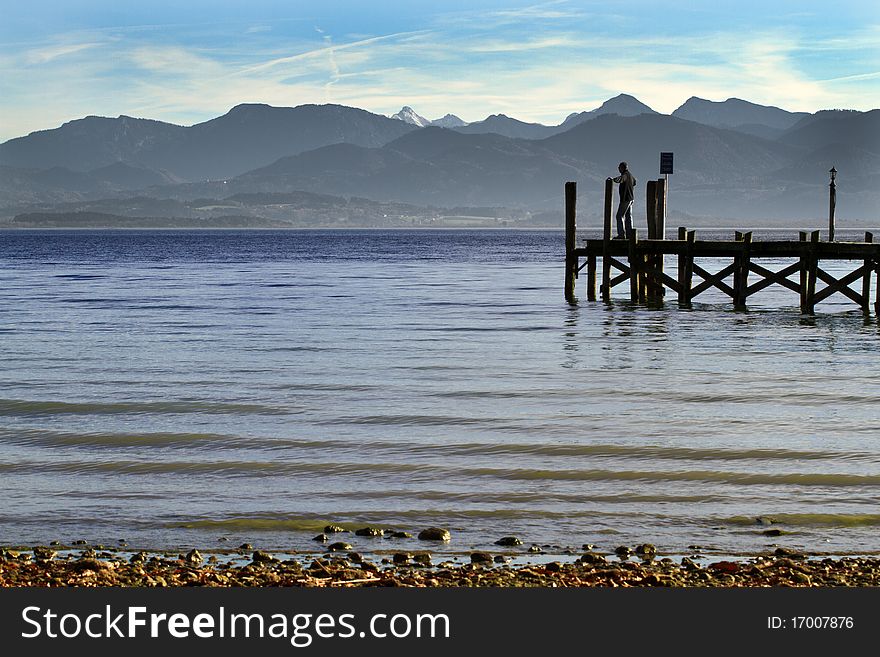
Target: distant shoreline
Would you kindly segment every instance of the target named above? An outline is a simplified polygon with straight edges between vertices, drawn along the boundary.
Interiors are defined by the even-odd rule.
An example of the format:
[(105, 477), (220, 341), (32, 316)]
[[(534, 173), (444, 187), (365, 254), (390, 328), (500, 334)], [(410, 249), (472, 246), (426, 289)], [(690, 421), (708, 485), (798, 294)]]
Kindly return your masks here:
[[(0, 231), (19, 232), (39, 232), (82, 231), (86, 232), (109, 231), (127, 232), (134, 231), (167, 232), (240, 231), (271, 232), (372, 231), (396, 232), (409, 231), (417, 232), (434, 231), (487, 231), (496, 232), (511, 231), (534, 232), (564, 232), (564, 226), (431, 226), (425, 225), (403, 226), (291, 226), (287, 227), (269, 226), (189, 226), (173, 227), (123, 226), (13, 226), (0, 223)], [(803, 226), (782, 227), (776, 226), (750, 226), (742, 225), (714, 226), (688, 225), (689, 228), (704, 231), (737, 231), (745, 229), (756, 231), (775, 232), (793, 232), (804, 230)], [(836, 233), (859, 232), (872, 228), (880, 231), (880, 224), (873, 225), (867, 223), (863, 226), (851, 227), (837, 227)], [(590, 232), (598, 233), (601, 229), (578, 227), (578, 234)], [(667, 239), (673, 239), (670, 229), (667, 227)]]

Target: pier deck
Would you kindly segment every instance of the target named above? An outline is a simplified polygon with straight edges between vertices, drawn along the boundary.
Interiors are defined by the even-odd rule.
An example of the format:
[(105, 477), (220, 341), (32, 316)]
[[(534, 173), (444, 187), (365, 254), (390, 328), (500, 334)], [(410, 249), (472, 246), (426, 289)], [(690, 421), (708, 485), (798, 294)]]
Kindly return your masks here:
[[(613, 189), (609, 180), (606, 184), (604, 239), (587, 239), (577, 246), (575, 211), (576, 188), (574, 183), (566, 183), (566, 266), (565, 297), (572, 303), (574, 299), (575, 280), (582, 269), (587, 268), (586, 292), (588, 300), (597, 300), (598, 262), (602, 263), (601, 298), (609, 301), (611, 288), (629, 282), (631, 301), (638, 302), (663, 299), (667, 290), (674, 291), (680, 304), (687, 305), (701, 293), (714, 288), (729, 296), (736, 307), (745, 307), (748, 297), (772, 285), (778, 285), (799, 294), (801, 312), (812, 313), (816, 304), (837, 293), (849, 298), (868, 313), (871, 306), (871, 275), (876, 279), (873, 303), (875, 313), (880, 314), (880, 243), (873, 243), (873, 233), (866, 232), (863, 242), (820, 241), (820, 231), (800, 232), (800, 240), (752, 242), (752, 232), (736, 232), (734, 240), (696, 240), (696, 231), (678, 228), (678, 239), (665, 239), (664, 209), (658, 202), (665, 203), (662, 180), (658, 180), (649, 194), (648, 213), (649, 239), (640, 240), (637, 229), (626, 240), (611, 239), (611, 202)], [(858, 266), (838, 279), (821, 268), (822, 262), (835, 260), (856, 262)], [(729, 264), (714, 272), (706, 271), (697, 258), (729, 259)], [(664, 271), (667, 255), (677, 259), (677, 274), (674, 278)], [(775, 272), (757, 261), (791, 259)]]

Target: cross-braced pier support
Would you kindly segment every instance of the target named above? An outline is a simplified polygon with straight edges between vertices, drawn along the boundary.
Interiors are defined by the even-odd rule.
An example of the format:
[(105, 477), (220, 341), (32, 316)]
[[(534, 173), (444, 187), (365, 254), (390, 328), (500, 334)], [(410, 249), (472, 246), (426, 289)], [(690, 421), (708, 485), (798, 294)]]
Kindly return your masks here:
[[(799, 240), (754, 242), (751, 232), (736, 232), (734, 240), (697, 240), (695, 231), (679, 227), (677, 239), (667, 240), (658, 229), (656, 205), (652, 215), (652, 193), (656, 194), (656, 185), (648, 193), (649, 240), (640, 240), (638, 231), (634, 229), (627, 240), (611, 239), (611, 204), (613, 188), (611, 182), (606, 181), (603, 239), (584, 240), (582, 246), (575, 245), (573, 204), (566, 212), (566, 299), (575, 302), (574, 283), (580, 269), (587, 268), (587, 299), (596, 300), (598, 260), (602, 260), (601, 298), (608, 302), (614, 287), (628, 282), (631, 302), (660, 301), (667, 288), (676, 294), (680, 304), (687, 306), (699, 295), (711, 289), (719, 290), (730, 298), (736, 308), (745, 308), (749, 297), (772, 285), (778, 285), (799, 294), (801, 312), (813, 313), (816, 305), (834, 294), (842, 294), (868, 312), (871, 306), (871, 275), (875, 278), (874, 311), (880, 315), (880, 244), (873, 243), (873, 234), (867, 231), (863, 242), (820, 242), (819, 231), (801, 232)], [(852, 271), (837, 279), (822, 268), (823, 262), (844, 260), (860, 264)], [(776, 272), (760, 264), (761, 259), (793, 259), (791, 263)], [(729, 260), (717, 273), (706, 270), (698, 259)], [(677, 257), (677, 276), (673, 278), (664, 271), (665, 256)], [(566, 183), (566, 198), (576, 198), (575, 183)]]

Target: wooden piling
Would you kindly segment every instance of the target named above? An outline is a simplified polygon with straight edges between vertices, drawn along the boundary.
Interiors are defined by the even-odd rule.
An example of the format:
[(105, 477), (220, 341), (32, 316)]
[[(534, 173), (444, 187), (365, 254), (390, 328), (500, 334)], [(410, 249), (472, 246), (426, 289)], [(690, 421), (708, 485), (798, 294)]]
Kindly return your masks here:
[(809, 246), (807, 250), (806, 292), (805, 299), (805, 312), (811, 314), (815, 313), (815, 305), (817, 274), (818, 265), (817, 248), (819, 240), (820, 230), (810, 232), (810, 237)]
[(576, 212), (577, 182), (565, 182), (565, 239), (566, 259), (565, 282), (565, 300), (570, 303), (575, 303), (575, 281), (578, 271), (578, 257), (576, 253)]
[[(684, 296), (684, 291), (685, 253), (679, 253), (678, 258), (678, 265), (677, 280), (679, 285), (678, 300), (680, 304), (686, 303)], [(687, 231), (686, 227), (678, 227), (678, 240), (683, 242), (686, 241)]]
[[(865, 313), (869, 312), (870, 306), (870, 294), (871, 280), (870, 280), (873, 261), (872, 259), (865, 259), (863, 263), (864, 269), (862, 284), (862, 308)], [(873, 233), (866, 231), (865, 234), (865, 243), (873, 243)]]
[[(656, 181), (650, 179), (646, 185), (646, 218), (648, 239), (656, 239), (657, 197), (656, 191), (657, 191)], [(657, 297), (658, 289), (662, 289), (662, 285), (658, 287), (656, 283), (652, 281), (647, 283), (647, 288), (645, 291), (645, 297), (650, 298)], [(645, 255), (645, 272), (653, 269), (656, 263), (657, 256), (653, 255)]]
[[(741, 253), (739, 253), (734, 256), (734, 261), (735, 267), (734, 272), (733, 287), (734, 293), (732, 299), (735, 307), (739, 308), (740, 304), (739, 302), (741, 294), (740, 288), (741, 278), (739, 274), (741, 266)], [(734, 241), (738, 243), (742, 242), (744, 233), (740, 231), (735, 231), (734, 237)]]
[(880, 321), (880, 259), (874, 261), (875, 271), (875, 301), (874, 306), (875, 314)]
[(611, 220), (613, 197), (613, 182), (611, 178), (607, 178), (605, 185), (604, 211), (603, 218), (603, 246), (602, 250), (603, 270), (602, 283), (601, 287), (602, 297), (604, 301), (610, 301), (610, 280), (611, 264), (609, 250), (611, 235)]
[(661, 178), (656, 181), (656, 198), (655, 231), (654, 239), (664, 240), (666, 232), (667, 187), (666, 186), (666, 180)]
[(653, 180), (649, 180), (646, 185), (646, 218), (648, 239), (656, 239), (657, 194), (657, 181)]
[(596, 289), (597, 267), (597, 258), (595, 254), (590, 254), (587, 259), (587, 298), (591, 301), (596, 301)]
[(802, 248), (799, 260), (800, 265), (799, 270), (800, 275), (799, 282), (800, 303), (801, 313), (807, 313), (807, 291), (808, 287), (807, 283), (808, 265), (808, 261), (806, 244), (807, 240), (807, 233), (804, 231), (799, 231), (799, 240), (802, 244)]
[(694, 255), (693, 255), (696, 230), (685, 231), (685, 238), (686, 244), (683, 256), (684, 261), (682, 265), (680, 256), (680, 270), (681, 274), (679, 298), (679, 303), (690, 306), (691, 298), (694, 263)]
[(639, 301), (640, 289), (639, 273), (641, 269), (638, 262), (639, 258), (637, 254), (638, 234), (638, 230), (634, 228), (629, 236), (629, 243), (628, 258), (630, 273), (630, 287), (631, 301), (635, 303)]
[[(667, 186), (667, 180), (659, 178), (656, 182), (656, 192), (655, 239), (662, 240), (666, 240), (666, 215), (668, 191)], [(665, 266), (664, 257), (662, 253), (657, 255), (654, 265), (655, 270), (658, 274), (657, 280), (658, 280), (656, 295), (661, 298), (665, 296), (665, 288), (661, 281)]]
[(733, 301), (736, 308), (745, 308), (748, 294), (748, 277), (750, 269), (750, 247), (752, 239), (752, 232), (742, 232), (736, 231), (735, 238), (737, 242), (742, 242), (742, 248), (739, 254), (735, 257), (734, 284), (734, 296)]

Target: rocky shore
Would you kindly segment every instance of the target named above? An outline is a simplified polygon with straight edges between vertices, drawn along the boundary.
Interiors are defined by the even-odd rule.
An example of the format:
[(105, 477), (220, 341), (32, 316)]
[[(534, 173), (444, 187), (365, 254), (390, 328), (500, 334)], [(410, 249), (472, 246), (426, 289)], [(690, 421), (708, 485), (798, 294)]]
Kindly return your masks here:
[(88, 548), (78, 551), (41, 546), (26, 550), (0, 549), (0, 587), (170, 587), (181, 586), (242, 587), (294, 586), (303, 587), (674, 587), (839, 587), (880, 586), (880, 557), (815, 558), (780, 548), (774, 553), (745, 559), (698, 562), (688, 557), (677, 560), (658, 557), (650, 544), (629, 548), (621, 545), (612, 556), (591, 551), (537, 564), (509, 564), (510, 556), (477, 552), (462, 556), (458, 562), (448, 560), (435, 563), (430, 551), (400, 552), (380, 557), (366, 558), (342, 542), (318, 557), (279, 558), (245, 544), (235, 552), (203, 556), (197, 549), (180, 555), (140, 552), (130, 554), (120, 551)]

